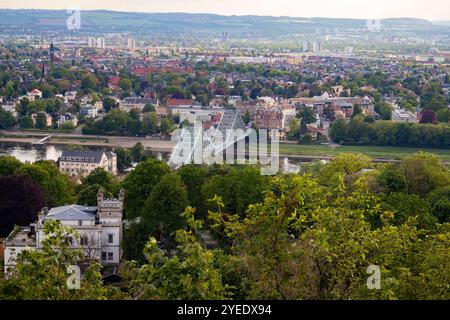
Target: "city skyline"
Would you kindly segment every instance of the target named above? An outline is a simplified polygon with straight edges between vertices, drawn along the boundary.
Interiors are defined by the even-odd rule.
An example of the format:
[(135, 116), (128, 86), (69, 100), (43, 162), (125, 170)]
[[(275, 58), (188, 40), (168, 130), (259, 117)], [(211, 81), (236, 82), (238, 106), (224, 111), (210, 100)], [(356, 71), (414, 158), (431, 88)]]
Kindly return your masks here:
[(93, 3), (87, 0), (65, 1), (53, 2), (55, 1), (44, 0), (37, 2), (29, 0), (18, 0), (13, 2), (9, 0), (0, 0), (0, 8), (7, 9), (65, 9), (78, 6), (81, 10), (89, 10), (104, 9), (118, 11), (141, 12), (175, 12), (198, 13), (209, 13), (225, 15), (250, 15), (273, 16), (306, 17), (317, 17), (367, 19), (377, 19), (405, 17), (426, 19), (431, 21), (450, 20), (450, 3), (444, 3), (439, 0), (430, 0), (425, 2), (418, 0), (393, 2), (388, 0), (371, 1), (343, 0), (339, 2), (326, 0), (312, 2), (287, 0), (280, 0), (275, 2), (270, 0), (248, 1), (244, 4), (237, 0), (222, 2), (207, 0), (169, 0), (162, 3), (158, 1), (133, 1), (133, 3), (126, 3), (115, 0), (108, 1), (100, 0)]

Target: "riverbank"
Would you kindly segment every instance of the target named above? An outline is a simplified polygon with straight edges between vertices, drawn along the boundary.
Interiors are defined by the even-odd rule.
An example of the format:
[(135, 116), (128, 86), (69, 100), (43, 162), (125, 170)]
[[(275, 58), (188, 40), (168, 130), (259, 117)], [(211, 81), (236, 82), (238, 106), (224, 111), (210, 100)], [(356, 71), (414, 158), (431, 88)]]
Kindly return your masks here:
[[(32, 144), (33, 141), (38, 140), (50, 134), (53, 136), (47, 143), (49, 145), (73, 145), (89, 147), (108, 148), (114, 149), (118, 147), (131, 148), (139, 141), (145, 148), (155, 152), (167, 153), (171, 153), (176, 143), (172, 141), (133, 137), (80, 135), (63, 133), (58, 132), (56, 133), (17, 131), (12, 131), (6, 132), (4, 131), (0, 133), (0, 143)], [(372, 158), (378, 162), (397, 162), (407, 156), (420, 151), (426, 151), (437, 155), (443, 160), (450, 164), (450, 150), (440, 149), (411, 148), (395, 147), (365, 146), (303, 145), (280, 143), (280, 157), (311, 161), (321, 159), (326, 160), (330, 160), (341, 153), (359, 153), (364, 154)]]
[(332, 158), (341, 153), (357, 153), (364, 154), (374, 159), (381, 160), (400, 160), (411, 154), (423, 151), (435, 154), (445, 161), (450, 163), (450, 150), (440, 149), (413, 148), (395, 147), (367, 146), (333, 146), (333, 147), (326, 145), (304, 145), (280, 144), (280, 154), (292, 157), (301, 156), (324, 157), (328, 157)]
[(125, 148), (132, 148), (136, 143), (140, 142), (147, 149), (157, 152), (169, 153), (173, 150), (175, 143), (171, 141), (163, 140), (156, 140), (144, 138), (134, 137), (104, 136), (99, 136), (81, 135), (58, 133), (26, 132), (21, 131), (17, 132), (2, 132), (0, 135), (0, 143), (32, 144), (35, 141), (52, 134), (52, 138), (45, 143), (49, 145), (72, 145), (103, 148), (110, 148), (112, 149), (120, 147)]

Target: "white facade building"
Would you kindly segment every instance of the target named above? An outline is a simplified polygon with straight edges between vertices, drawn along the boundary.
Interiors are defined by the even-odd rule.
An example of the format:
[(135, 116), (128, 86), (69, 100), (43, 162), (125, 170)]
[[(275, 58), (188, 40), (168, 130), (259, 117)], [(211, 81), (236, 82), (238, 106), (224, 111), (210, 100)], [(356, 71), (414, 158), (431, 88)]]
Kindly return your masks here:
[(401, 108), (397, 106), (394, 106), (392, 113), (392, 121), (402, 122), (406, 122), (417, 123), (418, 121), (417, 116), (411, 112)]
[(122, 258), (121, 242), (123, 235), (123, 224), (122, 219), (124, 196), (124, 191), (121, 190), (118, 199), (105, 199), (102, 191), (99, 191), (97, 198), (97, 207), (92, 207), (76, 205), (68, 205), (51, 209), (50, 211), (43, 210), (39, 216), (38, 221), (28, 227), (16, 227), (6, 239), (4, 245), (5, 274), (14, 267), (16, 258), (21, 251), (26, 250), (38, 250), (42, 249), (42, 242), (45, 236), (43, 231), (45, 222), (51, 220), (59, 220), (63, 225), (72, 227), (80, 236), (79, 239), (72, 239), (72, 248), (83, 250), (87, 262), (94, 260), (99, 261), (103, 266), (114, 265), (118, 265)]
[(98, 110), (95, 106), (91, 105), (83, 105), (85, 106), (81, 106), (80, 111), (80, 115), (85, 116), (85, 117), (96, 118), (98, 114)]
[(117, 156), (114, 152), (92, 151), (79, 151), (65, 150), (59, 159), (58, 159), (60, 171), (67, 174), (66, 175), (83, 177), (88, 175), (97, 168), (101, 168), (115, 176), (117, 173)]
[(127, 41), (127, 49), (132, 52), (136, 50), (136, 40), (133, 38), (128, 38)]
[(218, 114), (223, 115), (226, 109), (221, 108), (203, 107), (199, 106), (195, 106), (189, 105), (191, 106), (182, 106), (170, 107), (169, 110), (170, 114), (173, 115), (178, 114), (180, 118), (180, 123), (186, 120), (190, 123), (194, 123), (198, 121), (209, 121), (214, 116)]

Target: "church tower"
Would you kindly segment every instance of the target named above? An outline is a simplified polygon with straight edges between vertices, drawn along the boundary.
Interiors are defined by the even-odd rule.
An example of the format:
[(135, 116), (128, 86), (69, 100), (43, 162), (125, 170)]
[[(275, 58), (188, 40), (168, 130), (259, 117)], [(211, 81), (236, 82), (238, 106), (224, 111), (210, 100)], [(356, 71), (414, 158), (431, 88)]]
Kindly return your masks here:
[(46, 79), (45, 81), (46, 77), (46, 70), (45, 61), (42, 62), (41, 78), (41, 83), (45, 83)]

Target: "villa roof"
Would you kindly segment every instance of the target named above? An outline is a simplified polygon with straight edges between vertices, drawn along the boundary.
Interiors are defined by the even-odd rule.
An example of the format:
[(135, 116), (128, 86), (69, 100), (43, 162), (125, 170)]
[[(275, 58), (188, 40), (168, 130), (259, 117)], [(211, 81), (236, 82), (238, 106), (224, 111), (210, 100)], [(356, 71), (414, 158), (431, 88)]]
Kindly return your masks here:
[(44, 218), (44, 220), (52, 219), (59, 220), (94, 220), (96, 216), (97, 207), (93, 207), (76, 205), (67, 205), (60, 207), (52, 208)]
[(104, 153), (103, 151), (83, 151), (69, 150), (65, 150), (61, 156), (60, 161), (80, 162), (85, 163), (100, 163)]

